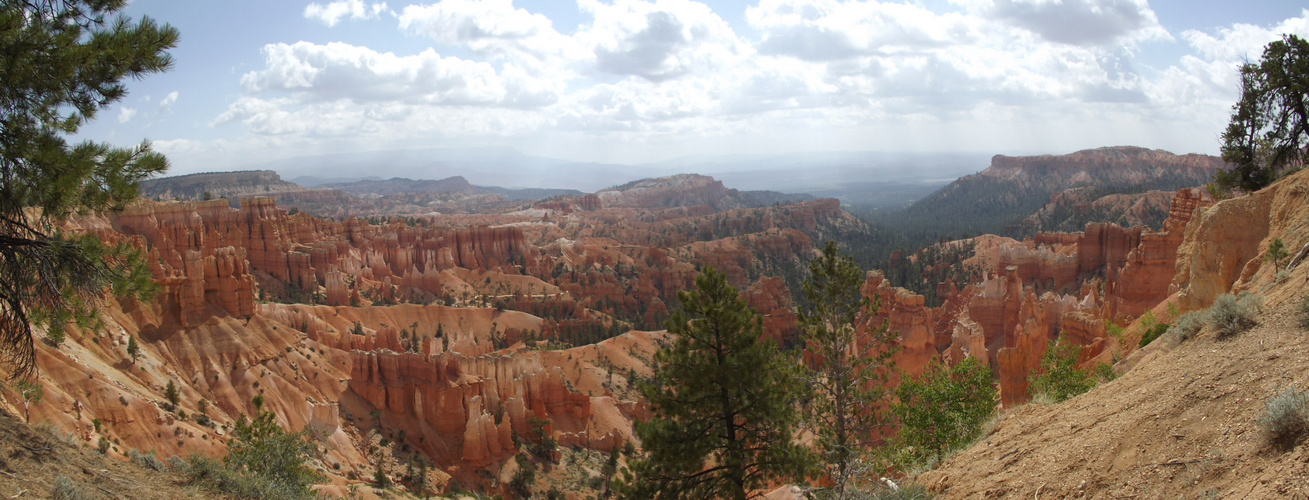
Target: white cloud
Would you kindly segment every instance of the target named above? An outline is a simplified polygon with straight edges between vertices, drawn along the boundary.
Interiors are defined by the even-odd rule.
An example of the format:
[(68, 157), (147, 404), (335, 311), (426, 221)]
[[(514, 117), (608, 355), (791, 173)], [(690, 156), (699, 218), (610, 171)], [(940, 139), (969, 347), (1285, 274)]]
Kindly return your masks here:
[(128, 123), (130, 121), (138, 114), (138, 110), (124, 106), (120, 108), (120, 112), (117, 118), (119, 123), (122, 124)]
[(161, 113), (166, 112), (170, 110), (172, 105), (177, 101), (179, 94), (176, 90), (166, 95), (164, 99), (161, 100), (158, 107), (158, 111)]
[[(642, 141), (758, 134), (781, 137), (798, 127), (819, 138), (827, 128), (872, 129), (904, 136), (904, 123), (916, 130), (975, 128), (979, 137), (997, 138), (1007, 125), (1050, 135), (1054, 130), (1100, 138), (1124, 136), (1103, 131), (1167, 129), (1180, 136), (1203, 129), (1195, 143), (1210, 143), (1235, 96), (1235, 68), (1242, 56), (1257, 58), (1262, 46), (1284, 32), (1309, 33), (1309, 14), (1269, 27), (1237, 25), (1212, 32), (1189, 31), (1178, 35), (1190, 53), (1161, 70), (1141, 64), (1138, 55), (1147, 40), (1171, 40), (1144, 0), (951, 0), (957, 8), (944, 12), (920, 4), (870, 0), (759, 0), (744, 13), (752, 34), (745, 37), (705, 4), (690, 0), (577, 0), (580, 13), (591, 18), (570, 35), (560, 33), (549, 18), (515, 6), (511, 0), (444, 0), (435, 4), (406, 6), (397, 17), (399, 30), (431, 41), (437, 47), (404, 56), (347, 43), (280, 43), (264, 46), (265, 66), (240, 77), (245, 91), (211, 125), (235, 124), (259, 137), (286, 143), (359, 139), (382, 141), (561, 136)], [(304, 14), (331, 25), (347, 18), (377, 17), (380, 5), (355, 1), (309, 6)]]
[(977, 19), (971, 19), (957, 13), (937, 14), (917, 5), (875, 2), (841, 2), (834, 0), (761, 0), (758, 5), (748, 8), (746, 12), (747, 23), (765, 33), (760, 46), (763, 53), (785, 55), (816, 61), (838, 60), (863, 55), (899, 53), (968, 43), (977, 37), (976, 29)]
[(446, 0), (430, 5), (411, 5), (404, 8), (399, 16), (399, 25), (402, 30), (429, 38), (441, 45), (464, 47), (479, 55), (493, 57), (520, 57), (526, 55), (538, 59), (554, 56), (583, 57), (574, 41), (556, 31), (551, 20), (542, 15), (514, 8), (511, 0)]
[(298, 101), (325, 101), (346, 99), (357, 103), (376, 102), (396, 102), (408, 104), (509, 106), (534, 107), (552, 103), (563, 90), (563, 82), (539, 78), (512, 64), (507, 64), (499, 71), (489, 63), (442, 56), (431, 49), (409, 56), (398, 56), (392, 53), (379, 53), (367, 48), (340, 43), (318, 44), (299, 42), (293, 44), (271, 44), (264, 47), (266, 69), (245, 74), (241, 80), (246, 93), (292, 92)]
[(1168, 40), (1172, 38), (1159, 23), (1147, 0), (995, 0), (990, 13), (995, 17), (1039, 34), (1044, 38), (1054, 42), (1075, 45), (1102, 45), (1116, 43), (1128, 43), (1150, 39)]
[(324, 5), (316, 3), (310, 3), (302, 13), (305, 18), (318, 20), (329, 27), (333, 27), (347, 17), (356, 20), (362, 20), (373, 19), (384, 13), (392, 13), (385, 2), (377, 3), (366, 3), (361, 0), (340, 0)]
[(753, 53), (753, 49), (736, 35), (725, 21), (704, 4), (687, 0), (657, 0), (653, 2), (634, 0), (617, 0), (612, 5), (593, 0), (578, 0), (579, 8), (594, 17), (594, 22), (580, 30), (576, 37), (594, 54), (595, 68), (603, 72), (621, 76), (637, 76), (653, 82), (659, 82), (691, 73), (726, 72)]
[(1180, 35), (1195, 53), (1182, 56), (1177, 65), (1165, 69), (1156, 77), (1145, 83), (1145, 90), (1152, 104), (1177, 114), (1179, 119), (1203, 120), (1220, 124), (1226, 121), (1231, 104), (1239, 98), (1238, 91), (1239, 66), (1247, 61), (1258, 61), (1267, 45), (1281, 38), (1283, 34), (1296, 34), (1302, 37), (1309, 37), (1309, 9), (1305, 9), (1299, 17), (1287, 19), (1273, 26), (1265, 28), (1246, 24), (1238, 24), (1215, 30), (1213, 34), (1189, 29)]

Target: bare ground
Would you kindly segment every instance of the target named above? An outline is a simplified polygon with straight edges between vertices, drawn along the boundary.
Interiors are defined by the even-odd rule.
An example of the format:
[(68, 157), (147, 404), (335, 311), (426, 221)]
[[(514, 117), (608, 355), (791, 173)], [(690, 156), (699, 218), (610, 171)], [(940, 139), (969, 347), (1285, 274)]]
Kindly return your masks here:
[(79, 498), (94, 499), (142, 499), (219, 498), (201, 489), (184, 485), (185, 478), (178, 474), (168, 474), (142, 468), (124, 460), (104, 456), (92, 449), (72, 444), (79, 441), (62, 438), (59, 431), (30, 426), (13, 416), (0, 411), (0, 493), (3, 497), (20, 499), (51, 498), (56, 479), (60, 476), (66, 477), (82, 494)]
[(1116, 380), (1063, 403), (1046, 406), (1029, 404), (1004, 413), (994, 431), (975, 445), (953, 456), (936, 470), (921, 475), (917, 480), (945, 498), (1140, 498), (1309, 499), (1309, 444), (1303, 442), (1286, 452), (1272, 447), (1257, 422), (1273, 392), (1289, 385), (1309, 391), (1309, 335), (1297, 326), (1299, 301), (1306, 287), (1299, 276), (1273, 290), (1255, 328), (1226, 341), (1207, 329), (1194, 338), (1175, 346), (1166, 338), (1149, 346), (1154, 352)]

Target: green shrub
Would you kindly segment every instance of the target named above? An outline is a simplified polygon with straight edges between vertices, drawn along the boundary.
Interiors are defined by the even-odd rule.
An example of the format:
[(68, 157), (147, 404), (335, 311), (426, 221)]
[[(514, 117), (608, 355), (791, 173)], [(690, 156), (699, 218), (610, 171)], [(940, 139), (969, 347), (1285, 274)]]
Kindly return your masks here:
[(1202, 328), (1204, 324), (1204, 320), (1202, 312), (1194, 311), (1181, 315), (1169, 329), (1168, 333), (1176, 343), (1181, 343), (1195, 336)]
[(1167, 323), (1159, 323), (1148, 329), (1143, 334), (1139, 346), (1143, 348), (1161, 336), (1170, 329), (1170, 325)]
[(187, 472), (192, 481), (234, 498), (287, 499), (307, 499), (315, 497), (309, 488), (321, 478), (305, 465), (306, 459), (315, 449), (303, 433), (288, 433), (275, 422), (275, 415), (270, 412), (260, 412), (252, 422), (243, 418), (236, 423), (233, 434), (234, 438), (229, 444), (229, 453), (221, 463), (208, 458), (196, 456), (191, 458)]
[(1106, 383), (1115, 380), (1117, 376), (1117, 372), (1114, 369), (1112, 364), (1108, 363), (1101, 363), (1096, 365), (1093, 372), (1095, 379), (1100, 383)]
[(1229, 338), (1252, 328), (1258, 323), (1255, 318), (1262, 303), (1262, 297), (1243, 291), (1239, 296), (1225, 294), (1218, 297), (1206, 316), (1207, 323), (1217, 331), (1220, 339)]
[(968, 357), (954, 367), (948, 368), (934, 362), (920, 378), (903, 382), (896, 390), (897, 402), (892, 405), (892, 412), (898, 419), (902, 427), (896, 438), (892, 461), (904, 466), (925, 464), (932, 460), (940, 460), (949, 451), (967, 444), (977, 435), (983, 424), (994, 412), (997, 392), (988, 369), (975, 358)]
[(1267, 401), (1264, 414), (1258, 421), (1271, 444), (1284, 450), (1292, 448), (1309, 433), (1309, 395), (1298, 391), (1293, 387), (1287, 387), (1277, 393)]
[(1029, 377), (1030, 388), (1033, 395), (1039, 395), (1053, 403), (1061, 402), (1089, 390), (1096, 385), (1089, 370), (1080, 370), (1076, 368), (1081, 348), (1068, 342), (1061, 337), (1052, 344), (1042, 358), (1038, 374)]

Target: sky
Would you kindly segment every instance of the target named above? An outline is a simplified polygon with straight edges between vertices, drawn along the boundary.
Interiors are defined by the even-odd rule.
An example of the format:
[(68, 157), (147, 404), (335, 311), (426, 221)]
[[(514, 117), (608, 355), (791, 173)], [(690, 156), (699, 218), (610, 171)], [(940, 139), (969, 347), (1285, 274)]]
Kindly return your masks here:
[(1309, 11), (1302, 2), (1283, 0), (906, 0), (445, 0), (439, 1), (133, 0), (123, 14), (135, 19), (147, 16), (181, 30), (172, 70), (128, 82), (129, 94), (78, 132), (82, 138), (129, 146), (147, 139), (173, 163), (169, 174), (232, 170), (267, 161), (317, 155), (438, 148), (512, 148), (525, 154), (575, 161), (639, 164), (696, 155), (749, 155), (837, 151), (1029, 153), (1061, 154), (1091, 147), (1129, 145), (1214, 155), (1237, 93), (1237, 69), (1243, 60), (1258, 60), (1264, 46), (1287, 32), (1309, 37)]

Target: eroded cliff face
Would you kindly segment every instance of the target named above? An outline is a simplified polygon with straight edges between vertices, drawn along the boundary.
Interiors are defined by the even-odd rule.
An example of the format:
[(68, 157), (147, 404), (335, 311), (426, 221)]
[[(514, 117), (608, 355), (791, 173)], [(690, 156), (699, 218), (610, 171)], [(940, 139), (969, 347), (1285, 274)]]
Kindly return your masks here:
[[(58, 348), (40, 347), (47, 401), (33, 413), (93, 444), (104, 436), (115, 453), (152, 449), (163, 455), (222, 454), (232, 423), (256, 412), (255, 398), (288, 429), (312, 431), (329, 451), (315, 466), (339, 482), (372, 474), (380, 435), (414, 453), (423, 453), (439, 466), (434, 478), (495, 491), (498, 477), (538, 420), (560, 444), (606, 452), (634, 440), (631, 421), (650, 416), (635, 390), (635, 378), (651, 376), (649, 364), (664, 334), (635, 331), (615, 336), (640, 322), (659, 325), (677, 291), (691, 287), (699, 265), (722, 265), (765, 317), (769, 336), (793, 342), (797, 331), (790, 294), (782, 280), (765, 275), (779, 265), (798, 265), (813, 249), (810, 235), (849, 221), (834, 200), (732, 212), (725, 216), (686, 207), (650, 212), (599, 208), (582, 219), (551, 211), (457, 218), (448, 226), (423, 222), (372, 224), (359, 220), (331, 221), (285, 211), (268, 198), (249, 198), (233, 209), (227, 201), (152, 203), (143, 201), (112, 217), (70, 220), (68, 230), (90, 232), (112, 242), (127, 240), (145, 251), (162, 294), (150, 303), (107, 301), (105, 328), (91, 332), (69, 327), (68, 341)], [(610, 218), (617, 219), (615, 236), (649, 235), (675, 243), (665, 247), (633, 245), (604, 235)], [(179, 388), (180, 403), (174, 408), (162, 397), (169, 380)], [(130, 339), (142, 346), (137, 359), (126, 355)], [(603, 341), (586, 340), (597, 327), (607, 330)]]
[[(1036, 370), (1051, 341), (1061, 334), (1082, 349), (1081, 360), (1088, 365), (1112, 360), (1111, 350), (1118, 348), (1123, 356), (1132, 346), (1116, 344), (1108, 335), (1108, 323), (1126, 324), (1166, 301), (1178, 288), (1172, 277), (1180, 266), (1178, 250), (1194, 217), (1214, 202), (1199, 189), (1183, 189), (1174, 194), (1163, 230), (1156, 232), (1141, 227), (1126, 229), (1115, 224), (1089, 223), (1081, 233), (1042, 233), (1024, 241), (994, 236), (973, 238), (975, 255), (963, 263), (983, 269), (981, 281), (959, 288), (952, 284), (942, 284), (943, 305), (933, 310), (934, 349), (922, 349), (921, 359), (939, 353), (946, 362), (954, 363), (970, 355), (986, 361), (999, 381), (1004, 406), (1021, 404), (1030, 398), (1027, 380)], [(1230, 264), (1227, 276), (1235, 280), (1236, 264)]]

